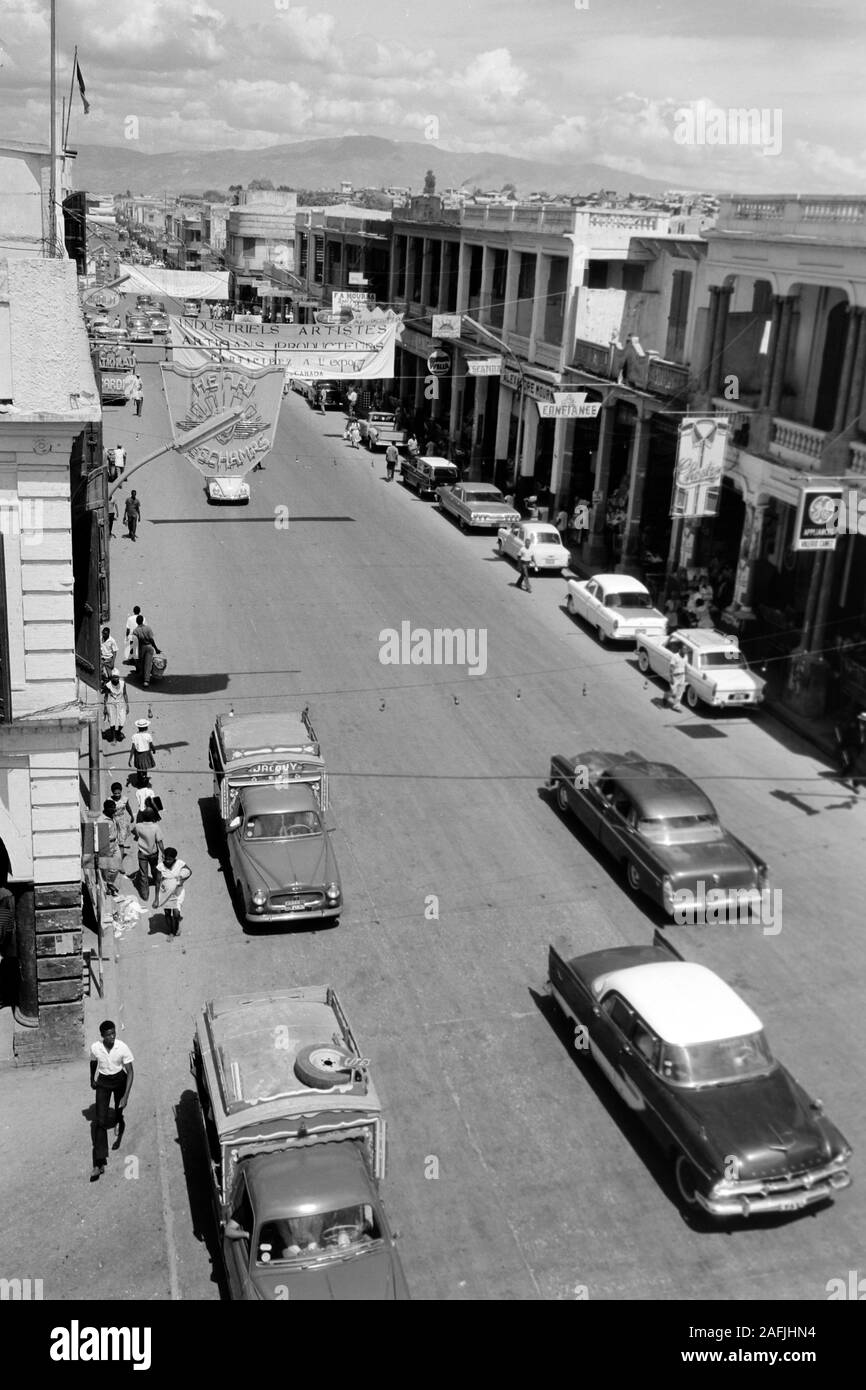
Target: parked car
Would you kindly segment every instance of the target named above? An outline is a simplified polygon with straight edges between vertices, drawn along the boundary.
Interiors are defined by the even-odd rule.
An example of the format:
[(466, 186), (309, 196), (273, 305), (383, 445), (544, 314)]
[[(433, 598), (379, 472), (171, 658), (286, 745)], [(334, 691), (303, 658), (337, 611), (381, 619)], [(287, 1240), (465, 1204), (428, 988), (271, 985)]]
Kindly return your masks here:
[(128, 330), (124, 327), (117, 327), (109, 323), (103, 323), (96, 327), (93, 335), (96, 340), (120, 344), (127, 344), (130, 340)]
[(654, 605), (648, 590), (639, 580), (625, 574), (599, 574), (588, 580), (568, 580), (566, 592), (566, 608), (569, 613), (579, 617), (596, 628), (599, 641), (603, 644), (610, 640), (620, 641), (633, 640), (644, 634), (665, 634), (667, 630), (667, 619)]
[(384, 449), (393, 442), (399, 448), (403, 447), (407, 438), (407, 430), (396, 427), (396, 417), (394, 412), (371, 410), (366, 417), (359, 419), (358, 423), (362, 442), (370, 449)]
[(456, 465), (441, 456), (426, 456), (425, 457), (403, 458), (401, 462), (401, 478), (407, 486), (416, 488), (420, 496), (434, 495), (440, 486), (456, 484), (460, 478)]
[(154, 338), (166, 339), (170, 333), (170, 323), (167, 315), (160, 312), (153, 312), (148, 315), (148, 319), (152, 334)]
[(759, 1018), (731, 987), (708, 968), (673, 957), (667, 950), (649, 946), (612, 947), (566, 960), (550, 946), (548, 991), (562, 1012), (580, 1029), (589, 1053), (635, 1118), (646, 1127), (672, 1161), (678, 1194), (688, 1208), (700, 1208), (716, 1219), (798, 1211), (829, 1199), (852, 1183), (847, 1168), (851, 1147), (823, 1110), (773, 1055)]
[(559, 531), (547, 522), (525, 521), (499, 530), (497, 546), (500, 554), (516, 560), (523, 550), (524, 545), (528, 545), (531, 553), (530, 568), (535, 574), (540, 570), (561, 570), (568, 566), (570, 559), (569, 551), (563, 546)]
[(229, 476), (216, 477), (212, 476), (207, 478), (206, 487), (206, 495), (209, 503), (238, 504), (248, 504), (250, 500), (250, 486), (243, 477)]
[(126, 318), (126, 325), (130, 341), (142, 343), (152, 343), (154, 338), (149, 317), (143, 313), (127, 313)]
[(313, 789), (307, 784), (297, 783), (286, 786), (253, 785), (242, 790), (227, 830), (230, 863), (242, 916), (248, 922), (329, 921), (336, 925), (342, 906), (341, 882), (333, 848)]
[(520, 521), (520, 514), (512, 506), (508, 505), (500, 491), (491, 484), (477, 482), (471, 483), (446, 484), (437, 488), (438, 503), (441, 510), (456, 517), (461, 529), (471, 528), (488, 528), (512, 525)]
[(182, 316), (199, 317), (201, 314), (201, 304), (198, 300), (189, 299), (183, 302), (182, 312)]
[(634, 750), (623, 753), (593, 750), (573, 756), (557, 755), (552, 758), (548, 783), (563, 814), (574, 814), (582, 827), (611, 855), (634, 893), (647, 895), (670, 916), (685, 903), (684, 889), (697, 912), (706, 901), (708, 888), (714, 892), (714, 902), (720, 910), (740, 908), (744, 894), (756, 895), (770, 888), (767, 864), (721, 824), (715, 806), (697, 784), (672, 765), (650, 761)]
[(669, 636), (642, 637), (637, 640), (637, 658), (639, 669), (646, 674), (650, 671), (668, 681), (672, 654), (682, 653), (686, 661), (686, 701), (693, 710), (702, 702), (714, 707), (735, 706), (757, 706), (763, 701), (766, 682), (752, 671), (741, 651), (736, 637), (713, 629), (679, 629)]
[(303, 395), (315, 409), (342, 409), (343, 397), (341, 383), (335, 380), (310, 380), (295, 378), (290, 378), (291, 386), (293, 390)]

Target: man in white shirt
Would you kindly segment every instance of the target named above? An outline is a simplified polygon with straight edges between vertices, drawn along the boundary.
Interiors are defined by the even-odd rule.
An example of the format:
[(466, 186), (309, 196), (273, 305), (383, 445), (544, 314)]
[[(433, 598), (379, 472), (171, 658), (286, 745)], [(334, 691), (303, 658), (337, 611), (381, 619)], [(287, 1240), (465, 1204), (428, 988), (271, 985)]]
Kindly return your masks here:
[(96, 1093), (95, 1116), (93, 1127), (93, 1166), (90, 1178), (91, 1182), (96, 1181), (105, 1170), (108, 1156), (108, 1143), (107, 1136), (109, 1108), (113, 1099), (116, 1115), (117, 1137), (113, 1146), (115, 1150), (119, 1148), (125, 1125), (123, 1112), (128, 1101), (133, 1082), (133, 1055), (126, 1044), (117, 1039), (114, 1021), (106, 1020), (100, 1026), (101, 1040), (91, 1045), (90, 1071), (91, 1087)]
[(118, 476), (121, 476), (124, 472), (126, 460), (126, 452), (123, 444), (116, 444), (114, 451), (114, 466)]

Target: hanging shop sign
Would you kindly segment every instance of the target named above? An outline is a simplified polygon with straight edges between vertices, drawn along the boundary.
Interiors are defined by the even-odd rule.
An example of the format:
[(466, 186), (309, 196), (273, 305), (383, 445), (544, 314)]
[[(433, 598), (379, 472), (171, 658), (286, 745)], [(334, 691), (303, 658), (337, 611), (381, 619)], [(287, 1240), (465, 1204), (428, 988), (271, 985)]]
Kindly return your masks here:
[(820, 487), (803, 488), (799, 499), (792, 543), (792, 550), (835, 550), (837, 538), (845, 526), (840, 526), (840, 518), (843, 511), (844, 489), (840, 486)]
[(692, 519), (717, 516), (724, 468), (726, 446), (730, 421), (724, 417), (686, 417), (680, 425), (678, 448), (671, 508), (671, 517)]
[(429, 372), (435, 376), (442, 376), (447, 374), (451, 369), (451, 355), (442, 349), (437, 348), (432, 351), (427, 358), (427, 367)]
[(468, 375), (473, 376), (500, 376), (502, 369), (502, 357), (491, 357), (489, 358), (469, 359), (467, 363)]
[(461, 314), (440, 314), (432, 316), (432, 334), (434, 338), (453, 339), (459, 339), (461, 331)]
[(537, 406), (541, 418), (558, 418), (573, 419), (596, 418), (601, 408), (601, 401), (587, 401), (586, 392), (553, 392), (553, 402), (538, 401)]
[[(523, 382), (523, 393), (526, 398), (541, 401), (553, 402), (555, 387), (528, 375), (524, 375)], [(515, 391), (521, 388), (521, 376), (517, 370), (509, 366), (504, 366), (502, 373), (502, 381), (503, 385)]]
[[(173, 362), (161, 364), (163, 382), (170, 418), (175, 449), (186, 457), (205, 477), (242, 477), (265, 458), (272, 448), (283, 392), (285, 373), (281, 366), (255, 367), (228, 363), (190, 368)], [(241, 418), (207, 441), (192, 446), (184, 445), (184, 435), (229, 411), (240, 411)]]

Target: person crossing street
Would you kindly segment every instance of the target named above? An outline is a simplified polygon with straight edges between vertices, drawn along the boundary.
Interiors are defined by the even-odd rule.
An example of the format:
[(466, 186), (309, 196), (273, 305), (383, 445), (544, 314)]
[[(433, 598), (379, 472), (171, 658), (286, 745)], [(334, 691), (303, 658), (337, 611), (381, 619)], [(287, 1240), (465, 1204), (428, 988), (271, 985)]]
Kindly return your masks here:
[(523, 589), (527, 592), (531, 592), (530, 576), (531, 548), (525, 540), (517, 557), (518, 568), (520, 572), (515, 587)]
[(394, 481), (395, 472), (399, 457), (398, 451), (396, 445), (392, 442), (387, 447), (385, 455), (387, 481)]
[(136, 490), (132, 490), (125, 503), (124, 514), (124, 521), (127, 527), (129, 538), (135, 543), (137, 527), (141, 516), (141, 506)]

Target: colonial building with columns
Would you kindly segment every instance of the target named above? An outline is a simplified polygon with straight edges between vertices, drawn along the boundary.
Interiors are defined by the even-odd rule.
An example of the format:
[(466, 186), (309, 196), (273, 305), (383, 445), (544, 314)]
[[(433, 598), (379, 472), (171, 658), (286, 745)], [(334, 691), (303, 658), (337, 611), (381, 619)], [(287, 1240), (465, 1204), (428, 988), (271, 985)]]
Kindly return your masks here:
[(866, 618), (866, 541), (854, 524), (837, 537), (834, 549), (799, 549), (795, 532), (803, 492), (813, 486), (840, 487), (846, 498), (866, 498), (866, 236), (866, 198), (802, 196), (733, 196), (722, 201), (717, 226), (706, 234), (708, 249), (690, 345), (696, 367), (695, 409), (732, 418), (718, 519), (693, 527), (680, 552), (697, 564), (718, 544), (733, 545), (738, 568), (732, 617), (784, 667), (786, 700), (807, 713), (817, 713), (847, 694), (866, 702)]

